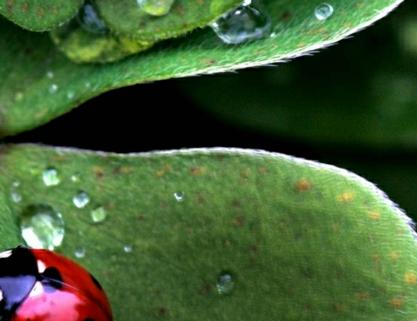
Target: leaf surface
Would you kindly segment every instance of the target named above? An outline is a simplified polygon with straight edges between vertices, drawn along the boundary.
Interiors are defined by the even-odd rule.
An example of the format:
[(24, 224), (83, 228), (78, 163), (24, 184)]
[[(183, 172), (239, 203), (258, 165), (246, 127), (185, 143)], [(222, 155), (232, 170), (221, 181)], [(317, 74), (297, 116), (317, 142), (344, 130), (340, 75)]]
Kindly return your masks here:
[[(224, 321), (280, 319), (284, 321), (320, 319), (324, 321), (345, 320), (411, 320), (416, 318), (417, 275), (416, 242), (407, 217), (372, 184), (344, 170), (279, 154), (237, 149), (188, 150), (130, 155), (118, 155), (27, 145), (18, 146), (8, 145), (1, 148), (0, 185), (5, 191), (16, 181), (20, 183), (17, 190), (23, 198), (19, 203), (8, 202), (7, 210), (0, 214), (9, 217), (12, 212), (16, 221), (10, 230), (15, 230), (20, 214), (30, 205), (46, 204), (62, 214), (66, 225), (66, 235), (60, 251), (71, 257), (79, 249), (85, 250), (85, 257), (79, 259), (103, 284), (111, 298), (116, 320), (125, 321), (162, 319)], [(52, 167), (57, 170), (60, 184), (46, 187), (41, 179), (44, 170)], [(83, 208), (76, 208), (72, 198), (81, 191), (87, 192), (91, 201)], [(98, 224), (92, 223), (91, 212), (100, 208), (108, 216)], [(224, 283), (218, 284), (219, 278), (225, 275), (232, 281), (226, 294), (220, 294), (224, 289)]]

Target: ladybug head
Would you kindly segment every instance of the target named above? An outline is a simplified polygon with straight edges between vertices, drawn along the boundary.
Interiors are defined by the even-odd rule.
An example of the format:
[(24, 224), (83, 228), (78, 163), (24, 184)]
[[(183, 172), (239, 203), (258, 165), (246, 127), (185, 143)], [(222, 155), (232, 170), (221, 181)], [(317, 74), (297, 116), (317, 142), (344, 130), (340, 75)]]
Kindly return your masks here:
[(13, 313), (29, 294), (34, 286), (37, 279), (37, 272), (36, 259), (28, 248), (18, 247), (14, 249), (5, 251), (0, 253), (0, 320), (8, 320), (9, 316)]

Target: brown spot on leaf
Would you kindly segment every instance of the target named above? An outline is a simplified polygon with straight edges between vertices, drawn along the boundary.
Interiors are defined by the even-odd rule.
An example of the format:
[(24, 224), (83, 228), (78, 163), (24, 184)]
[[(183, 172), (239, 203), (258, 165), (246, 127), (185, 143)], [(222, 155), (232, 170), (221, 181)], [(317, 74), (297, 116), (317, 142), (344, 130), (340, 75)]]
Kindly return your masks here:
[(193, 167), (190, 172), (191, 172), (192, 177), (193, 176), (201, 176), (205, 174), (207, 170), (205, 167)]
[(296, 189), (300, 192), (305, 192), (311, 189), (312, 185), (311, 182), (306, 179), (300, 179), (296, 184)]
[(391, 307), (395, 309), (401, 309), (403, 307), (404, 303), (404, 299), (400, 297), (395, 297), (391, 299), (389, 303), (390, 303)]
[(239, 228), (244, 226), (245, 222), (245, 217), (241, 215), (240, 215), (236, 217), (235, 217), (233, 221), (233, 226), (237, 227)]

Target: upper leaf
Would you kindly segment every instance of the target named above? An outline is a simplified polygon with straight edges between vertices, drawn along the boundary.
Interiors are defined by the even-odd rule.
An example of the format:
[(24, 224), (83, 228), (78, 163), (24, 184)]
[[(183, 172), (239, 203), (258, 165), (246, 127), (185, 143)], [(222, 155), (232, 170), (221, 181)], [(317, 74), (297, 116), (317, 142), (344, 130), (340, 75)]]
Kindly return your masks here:
[(77, 12), (84, 0), (0, 0), (0, 14), (24, 28), (33, 31), (45, 31), (53, 29), (75, 16)]
[[(273, 29), (273, 36), (238, 46), (225, 45), (208, 29), (192, 33), (183, 38), (161, 44), (143, 53), (113, 64), (103, 65), (76, 65), (65, 59), (51, 44), (47, 36), (22, 31), (5, 22), (0, 22), (0, 76), (4, 80), (0, 89), (0, 134), (10, 135), (46, 122), (78, 105), (89, 98), (111, 89), (134, 84), (164, 79), (231, 70), (286, 60), (333, 43), (370, 24), (383, 16), (401, 2), (400, 0), (372, 0), (364, 2), (357, 0), (335, 0), (332, 4), (335, 10), (333, 16), (325, 21), (317, 20), (314, 13), (317, 4), (301, 1), (285, 1), (265, 0), (263, 11), (270, 16)], [(54, 75), (53, 80), (46, 75)]]
[(417, 29), (416, 2), (407, 2), (383, 23), (362, 33), (342, 46), (335, 47), (314, 57), (309, 57), (275, 68), (249, 70), (239, 73), (179, 81), (185, 94), (193, 98), (196, 105), (206, 109), (218, 117), (236, 125), (251, 128), (256, 131), (317, 143), (325, 143), (384, 148), (417, 148), (417, 142), (417, 55)]
[[(68, 256), (86, 256), (77, 259), (101, 280), (111, 299), (116, 320), (125, 321), (168, 319), (198, 321), (278, 320), (284, 321), (385, 320), (400, 321), (417, 318), (417, 266), (416, 257), (417, 245), (407, 217), (372, 184), (344, 170), (282, 155), (250, 151), (221, 149), (181, 151), (122, 156), (34, 146), (4, 146), (0, 152), (0, 185), (9, 200), (10, 187), (22, 197), (8, 202), (7, 211), (0, 214), (9, 220), (1, 225), (15, 231), (21, 214), (37, 205), (47, 205), (63, 215), (66, 233), (61, 251)], [(42, 174), (51, 167), (56, 170), (55, 184), (46, 186)], [(82, 191), (88, 194), (89, 201), (82, 206), (73, 200)], [(10, 236), (2, 236), (0, 245), (10, 246)], [(102, 219), (97, 220), (97, 208)]]

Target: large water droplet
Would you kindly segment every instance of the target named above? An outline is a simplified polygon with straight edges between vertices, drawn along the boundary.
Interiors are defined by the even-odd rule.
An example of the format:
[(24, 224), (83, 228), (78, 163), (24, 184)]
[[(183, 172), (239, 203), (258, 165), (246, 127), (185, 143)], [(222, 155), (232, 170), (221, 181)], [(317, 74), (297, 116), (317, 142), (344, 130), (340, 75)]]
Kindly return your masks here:
[(85, 248), (79, 247), (81, 248), (77, 248), (74, 252), (74, 256), (77, 258), (84, 258), (86, 254), (86, 252)]
[(140, 6), (141, 10), (150, 15), (155, 16), (163, 16), (169, 13), (173, 5), (175, 0), (137, 0), (138, 5)]
[(53, 250), (62, 244), (65, 234), (64, 221), (61, 214), (54, 210), (51, 206), (43, 204), (37, 204), (35, 205), (30, 205), (23, 210), (19, 218), (20, 222), (21, 235), (27, 245), (33, 248), (39, 248)]
[(174, 195), (174, 197), (177, 202), (181, 202), (184, 201), (185, 195), (183, 192), (175, 192)]
[(241, 5), (236, 9), (226, 14), (210, 25), (214, 31), (223, 42), (227, 44), (238, 44), (263, 38), (269, 36), (271, 32), (271, 23), (269, 17), (264, 13), (258, 9), (250, 5)]
[(224, 272), (218, 276), (216, 287), (219, 294), (224, 295), (230, 294), (233, 290), (235, 285), (235, 283), (231, 274)]
[(43, 181), (46, 186), (54, 186), (59, 185), (61, 180), (60, 179), (58, 171), (56, 168), (50, 167), (43, 171), (42, 176)]
[(81, 27), (85, 30), (91, 33), (98, 34), (105, 34), (108, 32), (108, 28), (106, 26), (105, 22), (101, 19), (97, 9), (93, 2), (89, 0), (87, 0), (80, 10), (78, 14), (77, 19)]
[(323, 3), (321, 4), (315, 8), (314, 14), (316, 18), (317, 19), (321, 21), (327, 20), (329, 18), (333, 15), (334, 11), (334, 10), (333, 6), (327, 3)]
[(99, 207), (93, 210), (92, 210), (90, 214), (92, 222), (95, 223), (99, 223), (104, 222), (107, 217), (107, 212), (104, 207)]
[(73, 198), (73, 204), (78, 208), (83, 208), (87, 206), (90, 201), (90, 197), (89, 196), (86, 192), (82, 191), (79, 191)]

